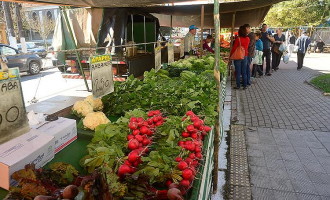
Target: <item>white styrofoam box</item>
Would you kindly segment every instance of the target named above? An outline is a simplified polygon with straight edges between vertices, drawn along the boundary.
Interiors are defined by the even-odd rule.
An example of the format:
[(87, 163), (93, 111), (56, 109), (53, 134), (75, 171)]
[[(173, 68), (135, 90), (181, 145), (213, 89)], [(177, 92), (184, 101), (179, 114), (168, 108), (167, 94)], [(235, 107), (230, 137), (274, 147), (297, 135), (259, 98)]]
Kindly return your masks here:
[(61, 117), (57, 120), (49, 122), (48, 122), (36, 129), (38, 130), (45, 134), (54, 136), (55, 138), (55, 154), (57, 153), (67, 146), (75, 140), (77, 139), (77, 133), (76, 120), (72, 119), (64, 118)]
[(37, 130), (31, 129), (29, 132), (13, 139), (5, 143), (0, 145), (0, 187), (8, 190), (10, 185), (13, 181), (10, 176), (15, 172), (19, 170), (24, 169), (25, 165), (30, 164), (35, 164), (35, 168), (40, 168), (54, 158), (55, 138), (50, 135), (46, 135)]

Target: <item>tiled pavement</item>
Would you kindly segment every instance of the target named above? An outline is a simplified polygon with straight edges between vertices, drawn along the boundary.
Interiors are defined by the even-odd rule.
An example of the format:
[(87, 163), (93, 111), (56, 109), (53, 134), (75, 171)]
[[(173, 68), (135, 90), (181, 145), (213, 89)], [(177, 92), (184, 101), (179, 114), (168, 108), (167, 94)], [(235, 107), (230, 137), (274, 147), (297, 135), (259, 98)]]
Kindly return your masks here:
[(306, 68), (301, 71), (297, 71), (291, 62), (291, 65), (280, 66), (281, 69), (270, 77), (266, 77), (258, 78), (256, 83), (246, 90), (236, 91), (237, 98), (237, 102), (233, 101), (237, 107), (237, 124), (245, 125), (245, 136), (247, 147), (251, 186), (253, 199), (274, 199), (279, 200), (286, 199), (290, 200), (317, 199), (330, 199), (330, 97), (323, 96), (321, 92), (304, 82), (319, 73), (319, 72)]

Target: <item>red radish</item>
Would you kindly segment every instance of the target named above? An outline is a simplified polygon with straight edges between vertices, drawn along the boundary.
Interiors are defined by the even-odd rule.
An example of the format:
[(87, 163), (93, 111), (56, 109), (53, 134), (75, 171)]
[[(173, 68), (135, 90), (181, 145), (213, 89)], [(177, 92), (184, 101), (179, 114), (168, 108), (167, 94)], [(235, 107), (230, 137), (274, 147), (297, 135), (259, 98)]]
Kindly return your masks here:
[(181, 157), (178, 157), (174, 160), (177, 162), (183, 161), (182, 160), (182, 158)]
[(174, 182), (172, 180), (168, 179), (165, 184), (166, 184), (167, 188), (168, 187)]
[(184, 145), (185, 142), (183, 141), (179, 141), (178, 144), (178, 146), (180, 146)]
[(200, 131), (204, 131), (205, 130), (205, 126), (200, 126), (199, 129)]
[(134, 167), (137, 167), (139, 164), (138, 160), (137, 162), (136, 160), (133, 164)]
[(192, 159), (188, 157), (189, 158), (184, 159), (186, 160), (184, 161), (190, 165), (193, 161)]
[(198, 127), (202, 126), (202, 124), (199, 119), (197, 122), (197, 119), (196, 122), (195, 120), (193, 124), (195, 128), (200, 128)]
[(140, 129), (140, 131), (142, 134), (146, 134), (150, 131), (149, 130), (146, 126), (142, 126)]
[(197, 133), (193, 133), (189, 136), (191, 136), (191, 138), (196, 139), (198, 138), (198, 134)]
[(136, 172), (138, 170), (136, 168), (132, 167), (130, 169), (130, 173), (132, 174)]
[(178, 165), (177, 164), (177, 168), (181, 170), (181, 171), (187, 168), (188, 166), (188, 164), (184, 161), (180, 161)]
[(141, 117), (138, 117), (137, 120), (137, 122), (143, 122), (145, 120)]
[(154, 114), (156, 115), (160, 115), (161, 114), (160, 110), (154, 110)]
[(195, 129), (196, 128), (192, 125), (188, 125), (186, 129), (187, 129), (188, 132), (193, 132)]
[(147, 117), (151, 117), (155, 115), (154, 111), (149, 111), (147, 115), (149, 116)]
[(142, 144), (145, 146), (149, 145), (151, 142), (149, 139), (143, 139)]
[(127, 140), (129, 140), (134, 139), (134, 135), (131, 134), (127, 136)]
[(140, 135), (136, 135), (135, 138), (138, 142), (142, 142), (143, 141), (143, 137)]
[(138, 147), (142, 147), (144, 145), (141, 143), (139, 143)]
[(149, 125), (147, 121), (145, 121), (141, 124), (144, 126), (148, 126)]
[(135, 122), (130, 122), (129, 124), (129, 128), (132, 130), (136, 130), (138, 127), (137, 123)]
[(198, 118), (200, 117), (194, 116), (189, 116), (191, 117), (191, 121), (194, 122), (200, 119)]
[(190, 153), (188, 157), (192, 159), (196, 159), (194, 158), (196, 157), (194, 153)]
[(201, 148), (200, 147), (196, 147), (195, 150), (196, 153), (200, 153), (201, 152)]
[(203, 131), (202, 130), (202, 135), (205, 136), (207, 135), (207, 132)]
[(187, 111), (186, 114), (188, 116), (194, 115), (195, 114), (191, 111)]
[(207, 132), (210, 132), (211, 131), (211, 127), (207, 126), (204, 126), (204, 130)]
[(124, 175), (128, 173), (130, 173), (131, 169), (129, 166), (124, 164), (125, 165), (121, 165), (118, 170), (119, 175)]
[(188, 180), (182, 179), (184, 180), (180, 181), (180, 185), (186, 188), (188, 188), (190, 185), (190, 181)]
[(197, 166), (198, 165), (198, 161), (196, 160), (195, 159), (192, 163), (193, 166)]
[(187, 132), (183, 132), (182, 134), (183, 138), (184, 136), (185, 138), (190, 136), (191, 135)]
[(133, 130), (132, 134), (135, 135), (141, 134), (139, 133), (141, 132), (137, 129), (135, 130)]
[(128, 148), (131, 150), (137, 149), (139, 146), (139, 142), (135, 139), (131, 139), (133, 140), (130, 140), (128, 144)]
[(182, 192), (177, 188), (172, 188), (168, 190), (167, 194), (167, 198), (170, 200), (184, 200), (183, 195), (182, 197)]
[(190, 169), (186, 169), (182, 171), (182, 177), (185, 179), (190, 179), (191, 177), (192, 175), (193, 177), (193, 171)]
[(156, 117), (154, 117), (152, 118), (154, 123), (158, 122), (158, 118)]
[(133, 151), (129, 153), (128, 156), (128, 160), (132, 163), (133, 163), (138, 160), (140, 156), (139, 155), (137, 151)]
[(137, 122), (137, 119), (135, 117), (131, 117), (133, 118), (130, 118), (130, 122)]
[(126, 165), (131, 166), (131, 163), (127, 160), (125, 160), (124, 163)]
[(164, 123), (161, 121), (157, 121), (159, 122), (156, 122), (155, 126), (160, 126)]
[(183, 116), (182, 121), (184, 121), (188, 118), (186, 117), (184, 117)]
[(203, 156), (202, 155), (200, 152), (196, 153), (195, 155), (198, 159), (202, 159)]

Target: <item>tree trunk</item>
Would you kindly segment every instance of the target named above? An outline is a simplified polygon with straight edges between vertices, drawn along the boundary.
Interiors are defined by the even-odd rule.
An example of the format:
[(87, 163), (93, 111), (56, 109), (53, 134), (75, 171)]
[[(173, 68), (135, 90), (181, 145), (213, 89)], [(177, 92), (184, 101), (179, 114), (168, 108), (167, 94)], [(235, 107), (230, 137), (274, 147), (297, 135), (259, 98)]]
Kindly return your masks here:
[(20, 10), (20, 5), (17, 3), (15, 3), (15, 11), (17, 22), (18, 34), (19, 38), (25, 37), (25, 34), (23, 28), (22, 20)]
[(13, 25), (13, 21), (11, 16), (9, 2), (7, 2), (3, 1), (2, 4), (4, 10), (5, 20), (6, 20), (7, 32), (9, 36), (13, 36), (14, 37), (15, 35)]

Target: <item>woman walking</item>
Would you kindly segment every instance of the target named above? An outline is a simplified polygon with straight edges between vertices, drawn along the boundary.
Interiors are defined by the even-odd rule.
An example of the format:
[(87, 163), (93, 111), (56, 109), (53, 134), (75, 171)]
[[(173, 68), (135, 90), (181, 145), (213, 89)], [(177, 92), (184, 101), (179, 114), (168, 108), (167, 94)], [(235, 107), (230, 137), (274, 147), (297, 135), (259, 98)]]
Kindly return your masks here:
[(239, 29), (238, 33), (238, 37), (236, 37), (234, 42), (232, 50), (230, 55), (233, 55), (237, 48), (243, 47), (244, 49), (244, 58), (239, 60), (234, 60), (234, 63), (236, 75), (236, 87), (233, 88), (235, 89), (239, 89), (240, 87), (240, 78), (242, 74), (243, 82), (243, 89), (246, 89), (247, 85), (247, 72), (246, 67), (247, 69), (247, 64), (248, 48), (250, 40), (248, 36), (247, 38), (247, 32), (246, 27), (242, 26)]
[(274, 36), (275, 41), (273, 43), (272, 50), (271, 48), (272, 54), (272, 69), (276, 71), (279, 69), (279, 65), (281, 60), (281, 58), (283, 54), (279, 49), (280, 49), (280, 45), (284, 43), (285, 41), (285, 37), (282, 33), (282, 31), (281, 29), (277, 29), (276, 33)]

